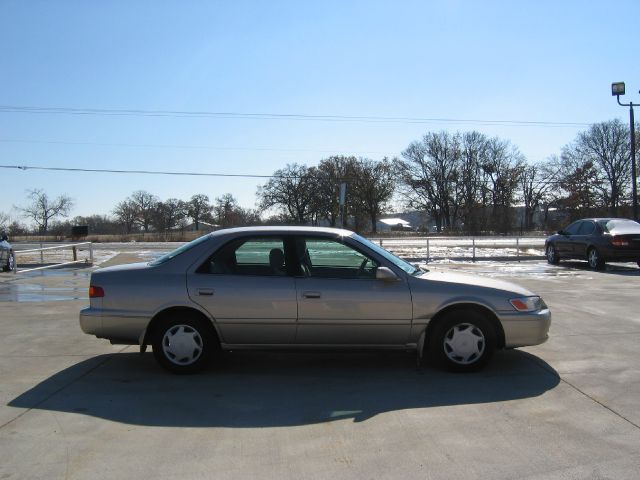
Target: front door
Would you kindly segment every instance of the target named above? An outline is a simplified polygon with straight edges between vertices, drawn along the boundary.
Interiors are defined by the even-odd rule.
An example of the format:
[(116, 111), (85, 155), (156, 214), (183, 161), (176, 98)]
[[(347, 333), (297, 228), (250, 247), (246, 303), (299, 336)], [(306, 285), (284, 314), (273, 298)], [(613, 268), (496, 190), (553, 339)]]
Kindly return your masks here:
[(409, 288), (404, 276), (394, 283), (375, 279), (375, 274), (380, 262), (336, 239), (307, 236), (296, 238), (295, 242), (302, 265), (301, 276), (296, 277), (296, 286), (298, 302), (298, 324), (296, 345), (403, 345), (407, 342), (411, 326), (412, 304)]

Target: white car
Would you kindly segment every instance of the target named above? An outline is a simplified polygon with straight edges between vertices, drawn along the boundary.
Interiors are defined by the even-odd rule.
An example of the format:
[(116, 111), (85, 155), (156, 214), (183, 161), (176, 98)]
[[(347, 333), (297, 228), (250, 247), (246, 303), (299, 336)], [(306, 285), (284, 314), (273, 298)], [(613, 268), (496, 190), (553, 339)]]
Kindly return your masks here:
[(1, 237), (0, 244), (0, 268), (4, 271), (13, 271), (15, 267), (15, 256), (11, 245), (8, 241), (8, 237), (4, 232)]

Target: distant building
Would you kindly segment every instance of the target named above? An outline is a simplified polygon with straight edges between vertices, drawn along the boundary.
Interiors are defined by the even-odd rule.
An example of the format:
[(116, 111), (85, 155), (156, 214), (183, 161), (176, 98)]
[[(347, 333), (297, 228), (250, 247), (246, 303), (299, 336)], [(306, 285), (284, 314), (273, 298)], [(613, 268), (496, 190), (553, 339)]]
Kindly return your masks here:
[(404, 230), (412, 230), (414, 229), (408, 221), (401, 218), (395, 217), (397, 218), (389, 218), (379, 219), (377, 223), (377, 227), (378, 231)]

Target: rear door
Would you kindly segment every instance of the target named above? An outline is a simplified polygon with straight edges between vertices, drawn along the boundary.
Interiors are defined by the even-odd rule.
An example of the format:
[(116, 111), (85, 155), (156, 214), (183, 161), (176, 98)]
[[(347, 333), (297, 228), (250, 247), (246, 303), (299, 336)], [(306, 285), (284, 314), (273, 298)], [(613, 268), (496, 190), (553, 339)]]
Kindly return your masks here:
[(339, 239), (309, 236), (296, 237), (297, 256), (303, 264), (301, 276), (296, 278), (298, 305), (298, 324), (296, 344), (305, 345), (405, 345), (408, 339), (412, 316), (412, 302), (407, 280), (402, 276), (397, 282), (386, 282), (375, 278), (377, 268), (381, 265), (382, 259), (376, 259)]
[(190, 298), (209, 312), (214, 318), (225, 343), (240, 345), (284, 345), (293, 343), (296, 329), (297, 309), (295, 282), (289, 271), (290, 266), (286, 260), (284, 240), (282, 236), (258, 236), (239, 239), (221, 248), (193, 273), (187, 276), (188, 291)]
[(586, 258), (588, 245), (592, 243), (592, 238), (596, 231), (595, 221), (587, 220), (583, 220), (577, 233), (577, 234), (572, 236), (572, 243), (574, 256)]

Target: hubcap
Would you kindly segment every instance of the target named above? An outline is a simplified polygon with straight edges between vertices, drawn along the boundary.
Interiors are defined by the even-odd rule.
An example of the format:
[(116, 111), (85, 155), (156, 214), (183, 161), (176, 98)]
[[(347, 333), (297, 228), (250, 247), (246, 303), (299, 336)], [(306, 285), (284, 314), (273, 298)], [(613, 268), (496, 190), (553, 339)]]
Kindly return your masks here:
[(485, 347), (485, 338), (481, 330), (474, 325), (468, 323), (464, 323), (453, 326), (445, 335), (443, 345), (445, 353), (450, 360), (458, 364), (465, 365), (471, 364), (477, 361), (483, 354)]
[(591, 250), (590, 254), (589, 255), (589, 262), (591, 267), (594, 268), (597, 266), (598, 260), (598, 255), (596, 250)]
[(201, 356), (203, 348), (203, 341), (198, 331), (188, 325), (175, 325), (166, 331), (162, 340), (162, 345), (163, 351), (167, 359), (177, 365), (185, 366), (194, 363)]
[(553, 262), (555, 257), (554, 247), (550, 246), (547, 249), (547, 258), (549, 262)]

